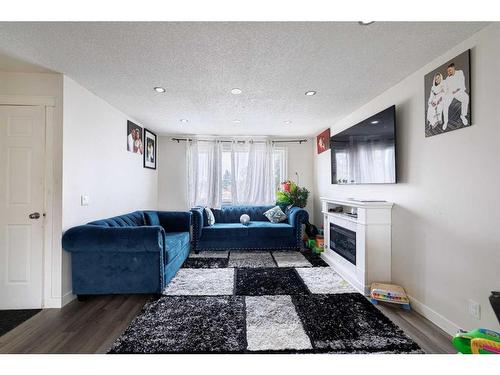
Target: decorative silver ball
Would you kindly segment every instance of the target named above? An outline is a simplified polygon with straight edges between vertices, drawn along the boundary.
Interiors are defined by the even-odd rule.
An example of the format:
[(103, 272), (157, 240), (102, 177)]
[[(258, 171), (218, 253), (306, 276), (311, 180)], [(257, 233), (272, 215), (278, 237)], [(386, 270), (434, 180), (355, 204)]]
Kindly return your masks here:
[(250, 222), (250, 218), (249, 215), (245, 214), (243, 214), (242, 216), (241, 214), (240, 220), (241, 224), (246, 225)]

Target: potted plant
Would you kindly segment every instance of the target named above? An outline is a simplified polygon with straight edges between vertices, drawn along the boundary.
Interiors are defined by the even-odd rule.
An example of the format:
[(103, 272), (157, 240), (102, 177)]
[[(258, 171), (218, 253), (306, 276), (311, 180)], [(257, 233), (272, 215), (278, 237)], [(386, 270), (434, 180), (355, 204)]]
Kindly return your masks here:
[(292, 206), (296, 206), (302, 208), (306, 207), (309, 192), (306, 188), (300, 187), (292, 181), (288, 180), (281, 183), (282, 187), (277, 193), (276, 204), (282, 206), (288, 207)]

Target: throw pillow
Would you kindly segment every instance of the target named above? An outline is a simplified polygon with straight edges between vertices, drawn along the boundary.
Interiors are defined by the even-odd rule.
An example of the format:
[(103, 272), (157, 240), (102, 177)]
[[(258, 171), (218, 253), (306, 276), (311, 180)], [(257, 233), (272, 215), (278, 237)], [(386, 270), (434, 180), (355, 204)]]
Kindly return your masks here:
[(211, 226), (215, 224), (215, 219), (214, 215), (212, 211), (209, 207), (205, 207), (205, 213), (206, 211), (208, 225)]
[(283, 212), (279, 206), (275, 206), (264, 213), (264, 215), (270, 222), (277, 223), (281, 222), (286, 220), (287, 218), (286, 214)]

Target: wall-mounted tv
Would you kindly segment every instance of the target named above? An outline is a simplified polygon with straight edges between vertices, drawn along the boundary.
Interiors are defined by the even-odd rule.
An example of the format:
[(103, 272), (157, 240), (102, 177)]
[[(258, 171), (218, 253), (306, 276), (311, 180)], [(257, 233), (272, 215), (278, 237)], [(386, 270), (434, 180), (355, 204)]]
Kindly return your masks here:
[(332, 184), (366, 184), (397, 183), (396, 168), (396, 132), (395, 105), (384, 110), (339, 133), (335, 134), (330, 138), (331, 154), (331, 170)]

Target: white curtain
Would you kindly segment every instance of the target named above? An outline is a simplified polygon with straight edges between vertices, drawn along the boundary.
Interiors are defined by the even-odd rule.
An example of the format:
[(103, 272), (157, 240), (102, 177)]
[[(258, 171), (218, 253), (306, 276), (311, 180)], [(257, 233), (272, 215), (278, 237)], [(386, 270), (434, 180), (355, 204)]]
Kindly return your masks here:
[(205, 206), (217, 208), (221, 206), (222, 196), (221, 156), (221, 143), (218, 141), (204, 141), (192, 140), (187, 142), (188, 185), (188, 196), (190, 207), (199, 206)]
[(273, 163), (273, 143), (270, 141), (260, 142), (246, 141), (242, 143), (236, 141), (232, 143), (231, 152), (232, 180), (232, 203), (236, 205), (266, 205), (275, 203), (275, 193)]
[(273, 164), (273, 151), (274, 147), (272, 141), (239, 141), (235, 140), (229, 144), (225, 142), (223, 150), (223, 144), (220, 140), (210, 141), (193, 140), (187, 142), (188, 182), (188, 197), (190, 206), (205, 206), (219, 208), (222, 203), (223, 184), (222, 167), (222, 152), (230, 152), (231, 162), (231, 205), (266, 205), (275, 203), (275, 188)]

